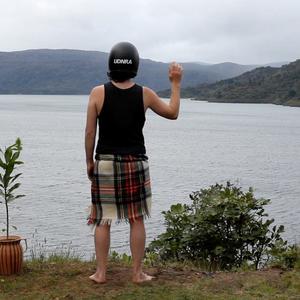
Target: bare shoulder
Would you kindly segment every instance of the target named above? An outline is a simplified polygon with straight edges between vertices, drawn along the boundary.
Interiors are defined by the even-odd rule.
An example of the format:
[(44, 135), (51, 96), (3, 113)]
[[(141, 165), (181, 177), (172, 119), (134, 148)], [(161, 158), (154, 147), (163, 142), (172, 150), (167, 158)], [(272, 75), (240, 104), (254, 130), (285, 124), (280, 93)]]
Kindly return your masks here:
[(154, 96), (155, 92), (151, 89), (147, 87), (143, 86), (143, 99), (145, 112), (149, 106), (150, 108), (153, 101)]
[(92, 97), (103, 96), (104, 94), (104, 85), (98, 85), (100, 86), (95, 86), (91, 91), (90, 96)]
[(100, 113), (103, 105), (104, 99), (104, 94), (105, 88), (104, 90), (104, 85), (98, 85), (100, 86), (95, 86), (91, 91), (89, 99), (91, 105), (93, 105), (96, 109), (98, 114)]
[(150, 97), (156, 95), (156, 93), (150, 88), (143, 86), (143, 90), (144, 96)]
[(143, 88), (143, 92), (144, 102), (147, 107), (151, 105), (152, 102), (153, 104), (153, 100), (154, 101), (158, 98), (159, 98), (157, 94), (150, 88), (144, 86)]

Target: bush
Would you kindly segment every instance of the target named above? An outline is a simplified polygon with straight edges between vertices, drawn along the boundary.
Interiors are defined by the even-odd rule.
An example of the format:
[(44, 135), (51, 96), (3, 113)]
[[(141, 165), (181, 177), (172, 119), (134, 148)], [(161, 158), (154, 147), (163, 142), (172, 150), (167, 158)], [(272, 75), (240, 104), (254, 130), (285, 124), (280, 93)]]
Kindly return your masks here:
[(300, 265), (300, 246), (296, 245), (297, 244), (289, 245), (285, 245), (281, 242), (279, 242), (275, 244), (275, 245), (270, 251), (271, 261), (271, 265), (277, 267), (279, 267), (285, 269), (295, 269), (293, 268), (299, 269)]
[(151, 242), (147, 251), (156, 253), (161, 260), (175, 260), (179, 261), (190, 260), (204, 264), (211, 268), (230, 269), (244, 265), (253, 266), (257, 269), (268, 260), (268, 254), (279, 242), (283, 245), (287, 245), (280, 235), (284, 230), (283, 226), (273, 226), (270, 230), (270, 226), (274, 221), (274, 219), (267, 219), (268, 215), (265, 211), (264, 206), (270, 203), (270, 199), (255, 199), (252, 187), (247, 192), (243, 192), (240, 187), (235, 186), (229, 182), (225, 185), (217, 184), (208, 188), (192, 193), (190, 197), (192, 201), (192, 205), (182, 204), (171, 205), (170, 210), (163, 212), (166, 227), (166, 231), (158, 236), (158, 238)]

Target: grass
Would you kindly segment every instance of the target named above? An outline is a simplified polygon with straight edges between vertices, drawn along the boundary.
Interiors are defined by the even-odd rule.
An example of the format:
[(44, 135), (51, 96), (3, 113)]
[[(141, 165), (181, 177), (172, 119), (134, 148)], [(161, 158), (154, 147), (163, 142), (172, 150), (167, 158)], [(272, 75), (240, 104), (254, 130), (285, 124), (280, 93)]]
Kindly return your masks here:
[(300, 299), (300, 269), (282, 271), (278, 268), (271, 268), (259, 271), (212, 272), (206, 272), (192, 265), (176, 264), (167, 264), (145, 268), (148, 273), (157, 277), (154, 281), (137, 285), (131, 282), (130, 261), (119, 261), (115, 259), (110, 262), (107, 276), (108, 282), (102, 285), (96, 284), (89, 280), (88, 276), (95, 271), (95, 262), (85, 262), (77, 258), (56, 255), (52, 255), (47, 259), (26, 261), (21, 274), (5, 277), (0, 275), (0, 299), (18, 300), (47, 299), (139, 299), (156, 300), (168, 299), (172, 300), (195, 299), (280, 299)]

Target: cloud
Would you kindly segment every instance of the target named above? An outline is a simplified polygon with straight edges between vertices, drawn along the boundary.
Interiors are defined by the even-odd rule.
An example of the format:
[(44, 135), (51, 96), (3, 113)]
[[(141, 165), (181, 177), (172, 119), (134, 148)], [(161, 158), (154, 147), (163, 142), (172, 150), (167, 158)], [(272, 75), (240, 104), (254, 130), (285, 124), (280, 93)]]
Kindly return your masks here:
[(88, 0), (4, 0), (0, 1), (0, 51), (6, 51), (19, 50), (33, 48), (68, 48), (104, 51), (108, 52), (115, 42), (127, 40), (133, 42), (138, 48), (142, 57), (163, 61), (202, 61), (211, 62), (232, 61), (242, 63), (261, 63), (273, 61), (280, 61), (293, 60), (299, 57), (300, 40), (298, 39), (300, 24), (300, 19), (298, 15), (300, 8), (300, 1), (296, 0), (251, 0), (187, 0), (183, 1), (157, 0), (106, 1)]

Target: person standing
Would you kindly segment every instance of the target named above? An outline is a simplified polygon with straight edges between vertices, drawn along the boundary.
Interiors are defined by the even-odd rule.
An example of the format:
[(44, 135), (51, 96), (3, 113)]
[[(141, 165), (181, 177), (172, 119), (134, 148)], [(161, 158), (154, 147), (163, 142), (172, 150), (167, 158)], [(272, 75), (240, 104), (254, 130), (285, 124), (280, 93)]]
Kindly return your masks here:
[[(94, 87), (90, 94), (87, 112), (87, 117), (85, 133), (85, 146), (87, 170), (88, 177), (91, 181), (91, 192), (92, 204), (88, 224), (92, 224), (96, 227), (94, 233), (97, 268), (95, 273), (88, 278), (100, 284), (106, 282), (107, 261), (110, 243), (110, 229), (112, 221), (120, 222), (124, 221), (130, 223), (130, 246), (133, 263), (132, 281), (138, 283), (147, 281), (153, 278), (142, 271), (142, 262), (144, 254), (146, 236), (144, 222), (144, 218), (151, 216), (151, 185), (149, 171), (148, 159), (144, 142), (143, 129), (145, 121), (145, 114), (148, 108), (159, 115), (168, 119), (177, 119), (180, 105), (180, 86), (183, 70), (181, 65), (174, 62), (169, 66), (169, 78), (171, 85), (171, 96), (168, 103), (161, 100), (155, 92), (149, 88), (140, 86), (131, 80), (137, 75), (139, 64), (139, 55), (135, 46), (127, 42), (122, 42), (117, 44), (111, 49), (108, 61), (109, 69), (108, 76), (110, 80), (106, 84)], [(95, 150), (95, 141), (97, 129), (97, 122), (99, 129), (99, 136)]]

